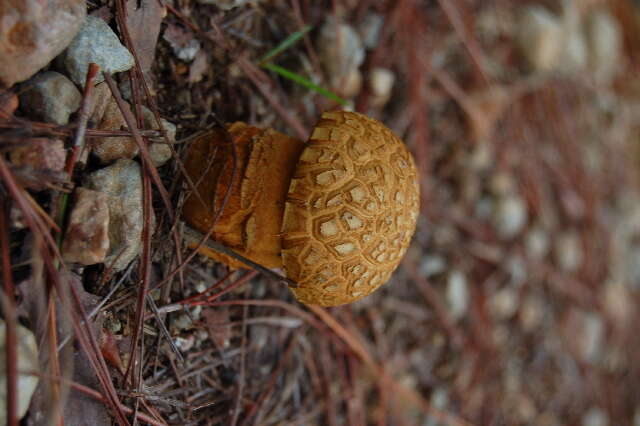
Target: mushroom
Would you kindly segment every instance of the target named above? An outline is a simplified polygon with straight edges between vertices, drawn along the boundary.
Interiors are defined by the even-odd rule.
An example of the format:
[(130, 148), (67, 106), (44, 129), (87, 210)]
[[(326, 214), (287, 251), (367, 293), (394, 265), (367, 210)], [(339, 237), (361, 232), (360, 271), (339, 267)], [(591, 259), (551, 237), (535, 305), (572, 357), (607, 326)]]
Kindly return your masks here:
[[(185, 168), (198, 189), (187, 197), (183, 210), (185, 221), (202, 232), (209, 232), (217, 211), (225, 204), (225, 208), (213, 227), (212, 238), (252, 261), (269, 268), (284, 268), (288, 278), (299, 285), (290, 289), (301, 303), (335, 306), (353, 302), (369, 294), (386, 282), (406, 251), (415, 228), (419, 207), (419, 190), (417, 172), (411, 155), (401, 140), (380, 122), (355, 112), (333, 111), (323, 113), (306, 144), (271, 129), (264, 130), (241, 123), (231, 124), (227, 130), (235, 145), (235, 160), (225, 148), (229, 146), (223, 130), (217, 130), (197, 139), (190, 147), (185, 160)], [(234, 268), (243, 265), (233, 258), (201, 246), (201, 252)], [(238, 178), (232, 181), (234, 160)], [(229, 192), (226, 204), (222, 199)]]

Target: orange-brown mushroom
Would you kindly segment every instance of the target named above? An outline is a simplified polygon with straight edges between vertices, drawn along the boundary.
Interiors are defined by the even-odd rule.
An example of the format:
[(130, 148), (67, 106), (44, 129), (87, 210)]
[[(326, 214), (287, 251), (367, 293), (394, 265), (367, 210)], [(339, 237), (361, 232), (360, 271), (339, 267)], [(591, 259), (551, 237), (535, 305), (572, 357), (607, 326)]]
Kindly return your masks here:
[[(270, 268), (283, 267), (288, 277), (299, 285), (291, 290), (302, 303), (336, 306), (358, 300), (385, 283), (404, 255), (414, 231), (419, 208), (419, 191), (417, 174), (411, 155), (402, 142), (382, 124), (357, 112), (325, 112), (306, 144), (269, 129), (263, 130), (240, 123), (230, 125), (228, 130), (236, 145), (236, 182), (231, 182), (233, 159), (225, 147), (222, 131), (212, 133), (192, 144), (185, 161), (186, 168), (200, 195), (190, 194), (183, 208), (185, 220), (199, 231), (208, 232), (226, 190), (231, 186), (228, 203), (213, 229), (212, 237), (249, 259)], [(232, 267), (242, 266), (238, 261), (203, 247), (203, 253)]]

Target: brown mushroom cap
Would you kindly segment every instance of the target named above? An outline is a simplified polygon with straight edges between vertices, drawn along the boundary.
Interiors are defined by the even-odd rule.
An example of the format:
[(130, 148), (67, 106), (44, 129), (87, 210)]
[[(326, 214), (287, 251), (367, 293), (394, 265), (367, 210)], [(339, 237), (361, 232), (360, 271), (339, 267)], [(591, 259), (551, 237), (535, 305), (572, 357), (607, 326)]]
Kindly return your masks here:
[(332, 306), (353, 302), (369, 294), (386, 282), (401, 260), (414, 232), (419, 209), (419, 189), (417, 172), (411, 155), (402, 142), (383, 124), (360, 114), (351, 112), (325, 112), (314, 130), (300, 157), (290, 184), (283, 217), (282, 250), (283, 263), (287, 276), (298, 283), (300, 287), (293, 289), (297, 299), (304, 303)]

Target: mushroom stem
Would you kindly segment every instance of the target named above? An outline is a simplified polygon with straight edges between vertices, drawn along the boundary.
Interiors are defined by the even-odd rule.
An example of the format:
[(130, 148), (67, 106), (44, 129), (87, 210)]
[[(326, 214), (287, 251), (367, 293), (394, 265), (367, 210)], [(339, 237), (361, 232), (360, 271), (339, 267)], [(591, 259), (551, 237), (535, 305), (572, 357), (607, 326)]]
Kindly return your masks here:
[(190, 245), (199, 245), (202, 241), (202, 245), (212, 250), (230, 257), (238, 261), (251, 268), (256, 270), (269, 277), (291, 288), (297, 288), (298, 284), (294, 281), (267, 268), (237, 253), (231, 249), (216, 241), (209, 238), (203, 241), (205, 234), (198, 231), (185, 224), (184, 226), (183, 239)]

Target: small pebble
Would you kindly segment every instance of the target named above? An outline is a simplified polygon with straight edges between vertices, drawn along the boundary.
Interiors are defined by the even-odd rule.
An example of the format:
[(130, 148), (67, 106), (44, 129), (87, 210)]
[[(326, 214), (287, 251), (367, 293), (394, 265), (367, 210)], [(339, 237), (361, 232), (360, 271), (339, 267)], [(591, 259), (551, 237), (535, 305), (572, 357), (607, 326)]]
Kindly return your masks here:
[(371, 106), (380, 108), (384, 106), (390, 99), (395, 80), (395, 74), (389, 69), (377, 67), (372, 70), (369, 76), (369, 83), (372, 94), (371, 101)]
[(420, 262), (419, 271), (421, 275), (427, 278), (442, 273), (445, 269), (447, 265), (445, 259), (440, 256), (433, 256), (427, 255), (422, 258)]
[(447, 281), (446, 294), (446, 299), (448, 303), (452, 317), (457, 320), (465, 316), (468, 308), (470, 294), (469, 296), (468, 284), (466, 277), (462, 272), (454, 270), (450, 273)]
[(90, 115), (90, 119), (92, 123), (98, 124), (101, 122), (108, 105), (112, 103), (113, 99), (112, 94), (106, 82), (103, 82), (98, 84), (93, 88), (92, 93), (92, 107)]
[(528, 257), (533, 260), (541, 260), (548, 254), (550, 243), (548, 234), (542, 227), (532, 227), (527, 233), (525, 237), (525, 248), (527, 256)]
[(61, 171), (65, 168), (66, 152), (62, 139), (33, 138), (23, 141), (22, 144), (10, 151), (10, 160), (12, 164), (18, 167), (28, 167), (37, 170), (44, 170)]
[(79, 30), (85, 18), (86, 12), (86, 3), (82, 0), (2, 0), (3, 5), (0, 9), (0, 82), (8, 87), (14, 84), (28, 79), (45, 66), (67, 47)]
[(636, 311), (636, 306), (628, 286), (618, 283), (608, 283), (602, 290), (603, 295), (601, 299), (604, 303), (604, 310), (617, 326), (624, 328), (632, 323), (632, 320)]
[[(442, 387), (437, 387), (433, 392), (430, 399), (430, 403), (434, 408), (438, 410), (445, 411), (446, 406), (449, 402), (449, 393), (446, 388)], [(441, 423), (433, 418), (428, 417), (426, 421), (422, 424), (425, 426), (437, 426), (441, 424)]]
[(119, 39), (103, 19), (87, 15), (85, 22), (79, 32), (60, 58), (61, 62), (73, 81), (80, 86), (84, 86), (87, 72), (88, 64), (92, 62), (100, 66), (101, 73), (96, 78), (95, 83), (103, 81), (104, 77), (102, 71), (110, 73), (116, 73), (128, 70), (134, 66), (134, 59), (130, 52), (121, 44)]
[[(161, 139), (157, 142), (152, 143), (149, 147), (149, 153), (154, 166), (159, 167), (166, 163), (172, 156), (172, 152), (170, 146), (165, 143), (163, 139)], [(143, 106), (142, 109), (144, 123), (144, 127), (148, 129), (160, 130), (152, 111)], [(176, 126), (165, 119), (161, 118), (160, 120), (164, 129), (166, 132), (169, 142), (175, 142)]]
[(109, 238), (108, 234), (109, 224), (109, 210), (106, 194), (84, 188), (78, 188), (75, 192), (75, 203), (71, 212), (62, 247), (62, 253), (65, 261), (85, 265), (90, 265), (103, 262), (109, 249)]
[(492, 174), (489, 184), (489, 187), (492, 193), (497, 197), (503, 196), (507, 196), (513, 194), (516, 190), (516, 183), (512, 174), (502, 171)]
[(527, 272), (527, 264), (523, 258), (518, 254), (513, 254), (506, 259), (505, 265), (505, 269), (509, 276), (509, 284), (514, 287), (518, 287), (525, 283), (528, 277)]
[(528, 295), (525, 299), (520, 310), (519, 320), (525, 332), (530, 332), (537, 328), (542, 322), (544, 315), (544, 310), (545, 308), (544, 303), (540, 297), (533, 295)]
[(563, 72), (569, 75), (574, 74), (579, 71), (585, 69), (588, 59), (589, 54), (586, 37), (580, 26), (577, 24), (570, 24), (565, 26), (565, 32), (562, 56), (561, 54), (562, 59), (558, 65), (558, 70)]
[(142, 232), (144, 223), (141, 167), (135, 161), (127, 159), (120, 159), (112, 165), (99, 170), (88, 176), (86, 187), (106, 194), (108, 203), (110, 216), (109, 231), (110, 249), (104, 263), (108, 267), (112, 266), (117, 271), (122, 270), (139, 255), (142, 247)]
[(181, 331), (193, 328), (193, 323), (189, 315), (182, 313), (172, 319), (171, 324), (175, 330), (180, 331)]
[(600, 360), (605, 344), (605, 325), (603, 320), (598, 313), (584, 311), (577, 308), (571, 308), (569, 318), (565, 326), (567, 337), (580, 358), (586, 362), (594, 363)]
[[(364, 60), (364, 48), (358, 34), (352, 27), (347, 24), (338, 22), (331, 18), (326, 21), (321, 30), (318, 42), (320, 59), (331, 79), (330, 83), (332, 88), (339, 90), (341, 95), (345, 97), (351, 97), (358, 93), (360, 89), (361, 79), (359, 68)], [(348, 90), (344, 90), (345, 86)]]
[(48, 71), (40, 74), (33, 78), (30, 83), (30, 89), (23, 93), (20, 97), (20, 105), (22, 110), (32, 114), (46, 122), (53, 123), (60, 125), (66, 125), (69, 121), (69, 116), (79, 108), (82, 98), (81, 94), (74, 84), (62, 74), (52, 71)]
[(598, 407), (591, 407), (584, 414), (582, 418), (582, 426), (609, 426), (609, 417), (605, 411)]
[[(17, 323), (16, 326), (16, 339), (17, 367), (18, 371), (40, 371), (40, 367), (38, 361), (38, 349), (35, 337), (31, 331)], [(5, 364), (6, 344), (6, 322), (0, 318), (0, 424), (3, 425), (7, 424), (7, 409), (6, 405), (7, 401), (6, 362)], [(30, 374), (19, 374), (17, 382), (17, 418), (22, 418), (27, 412), (31, 399), (39, 381), (38, 377)]]
[(589, 69), (596, 79), (601, 82), (608, 83), (616, 74), (621, 67), (622, 55), (622, 31), (618, 22), (609, 12), (605, 10), (593, 12), (588, 18), (586, 24), (586, 32), (589, 51)]
[(518, 308), (519, 304), (517, 291), (510, 285), (499, 290), (494, 294), (492, 296), (490, 300), (490, 309), (492, 313), (497, 319), (502, 320), (507, 319), (514, 315)]
[(193, 334), (189, 334), (187, 337), (183, 337), (179, 336), (174, 339), (174, 343), (177, 348), (184, 352), (189, 350), (193, 348), (196, 342), (196, 340)]
[(561, 56), (563, 48), (563, 27), (560, 19), (556, 16), (541, 6), (534, 5), (525, 8), (520, 18), (518, 26), (519, 31), (518, 40), (520, 48), (529, 64), (535, 71), (550, 71), (556, 69), (561, 61)]
[(576, 232), (570, 231), (563, 233), (556, 237), (554, 244), (554, 257), (557, 264), (560, 269), (568, 273), (575, 272), (582, 266), (584, 254), (580, 237)]
[(499, 236), (503, 239), (511, 239), (520, 233), (527, 222), (528, 216), (526, 205), (523, 199), (516, 195), (508, 195), (499, 198), (496, 204), (493, 219), (494, 224)]
[(378, 44), (384, 23), (384, 16), (376, 13), (369, 13), (364, 18), (358, 29), (364, 46), (368, 49), (374, 49)]
[[(135, 157), (139, 151), (138, 145), (132, 137), (126, 136), (118, 137), (102, 137), (93, 139), (92, 146), (92, 153), (98, 157), (102, 164), (107, 164), (119, 159), (126, 158), (130, 159)], [(103, 113), (102, 118), (97, 127), (100, 130), (122, 130), (127, 128), (125, 119), (120, 110), (114, 98), (111, 97)], [(126, 108), (130, 110), (129, 104), (125, 103)]]
[(169, 24), (163, 34), (163, 39), (169, 43), (175, 55), (181, 60), (185, 62), (190, 62), (194, 60), (201, 47), (200, 43), (194, 35), (188, 30), (180, 26)]

